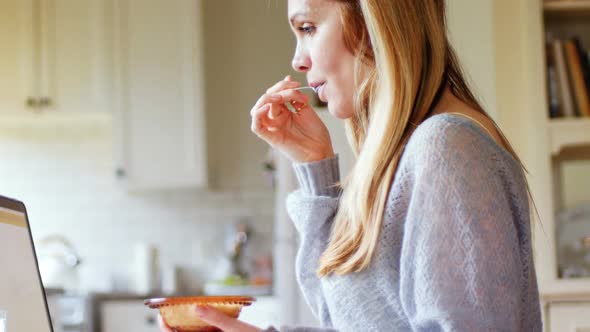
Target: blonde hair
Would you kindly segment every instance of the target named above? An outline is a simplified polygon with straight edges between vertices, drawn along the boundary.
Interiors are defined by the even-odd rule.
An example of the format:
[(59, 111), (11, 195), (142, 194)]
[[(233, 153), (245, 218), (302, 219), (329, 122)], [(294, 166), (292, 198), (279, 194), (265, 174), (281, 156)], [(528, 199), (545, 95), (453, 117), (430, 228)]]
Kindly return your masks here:
[[(320, 258), (318, 272), (320, 277), (333, 273), (340, 275), (363, 270), (370, 264), (378, 243), (383, 215), (391, 184), (405, 145), (416, 127), (428, 117), (446, 87), (457, 97), (472, 108), (487, 116), (469, 88), (447, 36), (446, 29), (444, 0), (336, 0), (340, 4), (345, 46), (356, 56), (355, 72), (357, 91), (355, 95), (355, 116), (346, 122), (348, 140), (357, 158), (354, 168), (341, 185), (343, 191), (328, 246)], [(514, 150), (496, 125), (505, 147), (512, 156), (520, 162)]]

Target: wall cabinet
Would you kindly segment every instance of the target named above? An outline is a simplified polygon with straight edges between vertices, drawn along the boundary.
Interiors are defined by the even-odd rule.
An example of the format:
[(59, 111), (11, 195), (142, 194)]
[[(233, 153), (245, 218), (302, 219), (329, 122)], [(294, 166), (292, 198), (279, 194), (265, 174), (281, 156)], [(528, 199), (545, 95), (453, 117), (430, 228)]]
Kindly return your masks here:
[(0, 5), (0, 44), (3, 50), (0, 60), (0, 114), (16, 115), (30, 113), (30, 111), (89, 112), (106, 110), (109, 98), (107, 91), (108, 68), (107, 47), (105, 36), (105, 0), (70, 1), (66, 0), (3, 0)]
[(114, 112), (117, 173), (130, 189), (141, 190), (159, 188), (202, 187), (206, 182), (206, 164), (203, 85), (202, 32), (201, 2), (180, 0), (113, 0), (114, 88)]
[(0, 61), (0, 115), (15, 115), (18, 123), (14, 124), (14, 117), (0, 118), (0, 124), (26, 128), (44, 126), (57, 131), (63, 126), (76, 126), (80, 123), (93, 123), (99, 114), (112, 117), (115, 167), (113, 172), (129, 190), (205, 187), (206, 181), (206, 165), (203, 78), (201, 1), (169, 0), (2, 0), (0, 4), (0, 41), (3, 51)]

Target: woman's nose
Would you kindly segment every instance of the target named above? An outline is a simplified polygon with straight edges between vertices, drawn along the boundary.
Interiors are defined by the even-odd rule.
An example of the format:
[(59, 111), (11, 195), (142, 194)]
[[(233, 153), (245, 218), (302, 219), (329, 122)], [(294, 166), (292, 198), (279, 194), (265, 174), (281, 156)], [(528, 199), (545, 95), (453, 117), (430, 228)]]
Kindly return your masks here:
[(299, 51), (296, 51), (292, 60), (292, 66), (296, 71), (301, 72), (306, 72), (310, 70), (311, 66), (311, 61), (309, 57), (303, 53), (298, 50)]

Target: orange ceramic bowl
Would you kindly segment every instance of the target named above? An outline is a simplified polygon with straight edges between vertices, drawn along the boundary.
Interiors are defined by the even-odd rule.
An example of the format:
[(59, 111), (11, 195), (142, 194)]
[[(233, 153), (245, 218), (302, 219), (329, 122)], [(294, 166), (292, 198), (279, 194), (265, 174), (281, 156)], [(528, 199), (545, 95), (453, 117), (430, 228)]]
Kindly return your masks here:
[(178, 332), (214, 332), (222, 330), (212, 326), (199, 319), (195, 312), (195, 305), (206, 305), (223, 312), (229, 316), (234, 318), (238, 318), (242, 308), (250, 305), (255, 301), (252, 297), (236, 296), (199, 296), (197, 297), (183, 297), (161, 298), (148, 299), (144, 303), (151, 308), (158, 309), (163, 320), (169, 327)]

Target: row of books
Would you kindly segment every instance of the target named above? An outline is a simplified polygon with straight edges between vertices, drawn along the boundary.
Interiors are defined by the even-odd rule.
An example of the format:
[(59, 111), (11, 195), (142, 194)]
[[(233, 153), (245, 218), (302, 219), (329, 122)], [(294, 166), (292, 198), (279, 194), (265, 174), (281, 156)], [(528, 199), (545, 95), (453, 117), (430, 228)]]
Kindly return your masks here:
[(590, 117), (590, 51), (583, 48), (579, 38), (575, 37), (570, 39), (554, 39), (548, 42), (547, 47), (547, 61), (548, 69), (547, 73), (548, 77), (549, 115), (552, 118), (563, 117)]

